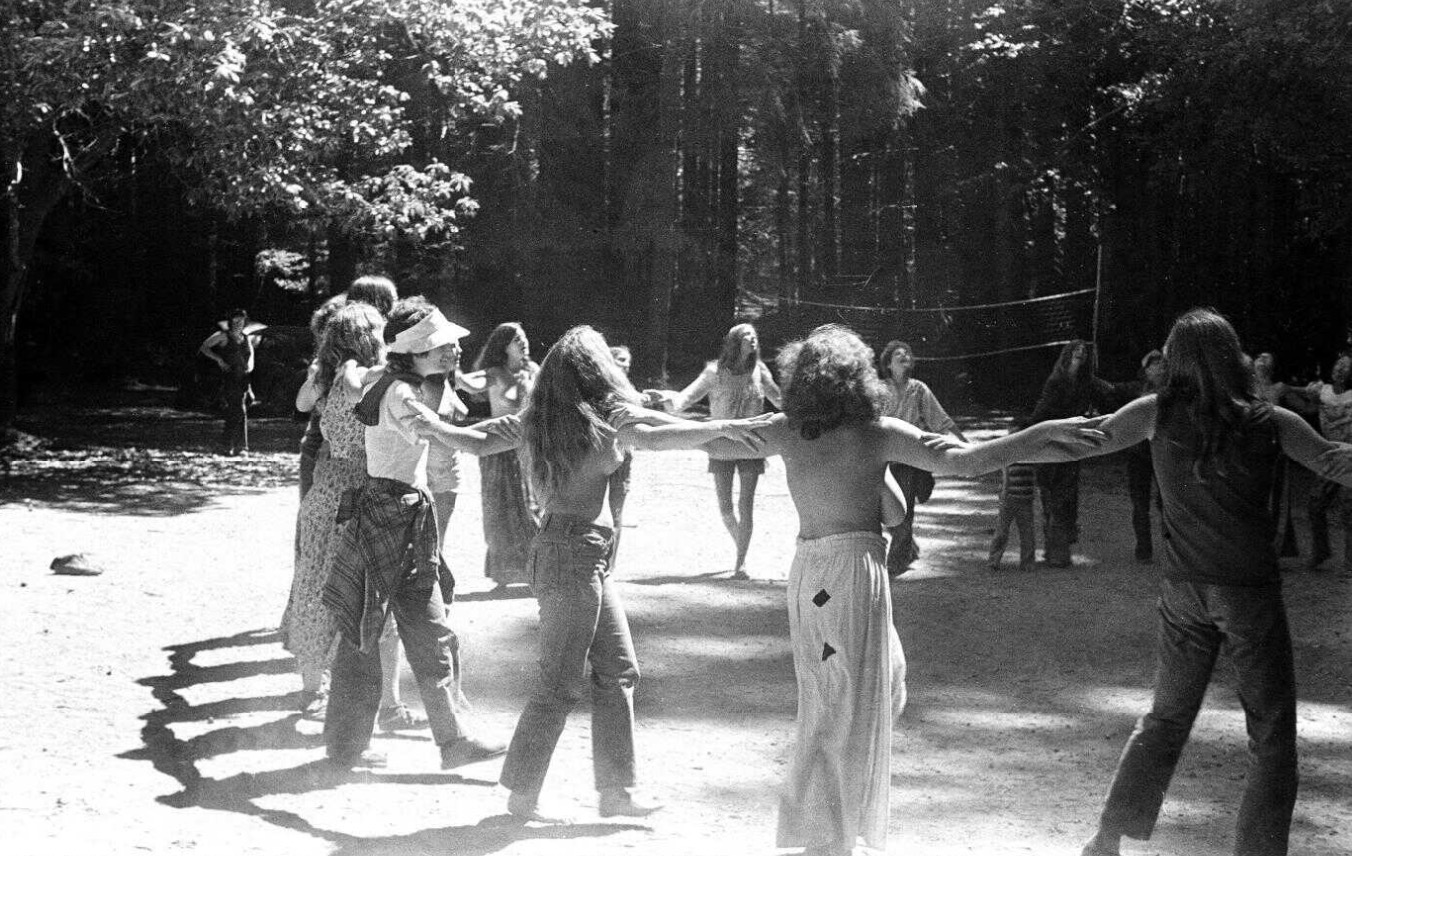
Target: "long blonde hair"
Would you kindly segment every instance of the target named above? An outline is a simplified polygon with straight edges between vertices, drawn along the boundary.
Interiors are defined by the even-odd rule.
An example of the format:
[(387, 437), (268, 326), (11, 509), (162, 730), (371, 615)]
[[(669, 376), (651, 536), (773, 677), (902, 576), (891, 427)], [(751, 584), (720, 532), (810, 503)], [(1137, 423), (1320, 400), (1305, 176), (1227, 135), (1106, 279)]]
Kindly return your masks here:
[(535, 488), (543, 505), (566, 483), (590, 453), (602, 450), (613, 440), (614, 430), (609, 424), (610, 417), (621, 403), (640, 404), (642, 400), (616, 362), (602, 335), (587, 324), (571, 328), (550, 348), (535, 378), (527, 406), (521, 412), (523, 454)]

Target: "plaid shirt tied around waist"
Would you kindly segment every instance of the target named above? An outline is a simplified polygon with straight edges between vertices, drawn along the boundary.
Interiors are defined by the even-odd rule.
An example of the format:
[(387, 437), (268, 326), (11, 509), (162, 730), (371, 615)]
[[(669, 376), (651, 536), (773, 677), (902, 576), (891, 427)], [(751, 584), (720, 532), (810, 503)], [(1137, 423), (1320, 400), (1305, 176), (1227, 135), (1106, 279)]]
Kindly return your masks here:
[(428, 598), (438, 581), (446, 604), (453, 600), (454, 578), (439, 552), (437, 515), (429, 491), (397, 481), (371, 476), (363, 486), (344, 492), (336, 515), (338, 548), (321, 599), (334, 615), (341, 634), (364, 653), (376, 648), (390, 602), (400, 597)]

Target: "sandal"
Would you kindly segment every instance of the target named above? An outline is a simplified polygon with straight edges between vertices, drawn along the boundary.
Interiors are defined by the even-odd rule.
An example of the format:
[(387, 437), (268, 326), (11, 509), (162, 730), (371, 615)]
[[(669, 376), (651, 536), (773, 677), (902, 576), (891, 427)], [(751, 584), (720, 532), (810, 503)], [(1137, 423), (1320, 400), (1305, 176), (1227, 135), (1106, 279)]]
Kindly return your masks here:
[(428, 719), (424, 716), (415, 712), (406, 706), (400, 705), (381, 711), (377, 721), (377, 726), (381, 731), (386, 732), (422, 728), (428, 725)]

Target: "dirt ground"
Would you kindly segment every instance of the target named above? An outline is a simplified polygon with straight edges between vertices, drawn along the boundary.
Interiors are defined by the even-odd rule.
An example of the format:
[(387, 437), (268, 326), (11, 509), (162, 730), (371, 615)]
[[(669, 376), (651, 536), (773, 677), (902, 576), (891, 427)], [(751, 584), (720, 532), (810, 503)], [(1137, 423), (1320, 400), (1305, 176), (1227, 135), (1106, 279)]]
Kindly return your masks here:
[[(760, 481), (748, 584), (724, 580), (732, 556), (700, 452), (640, 454), (617, 573), (644, 673), (636, 702), (641, 778), (669, 806), (648, 820), (605, 820), (593, 811), (588, 714), (572, 715), (551, 769), (544, 799), (576, 820), (569, 826), (518, 826), (505, 816), (498, 761), (443, 774), (427, 731), (376, 738), (392, 761), (385, 771), (339, 776), (321, 766), (320, 726), (297, 716), (299, 680), (275, 633), (291, 578), (298, 423), (280, 418), (252, 423), (253, 455), (236, 461), (212, 454), (220, 421), (167, 409), (138, 394), (129, 407), (25, 415), (19, 427), (50, 440), (0, 482), (0, 586), (5, 624), (0, 652), (11, 701), (0, 708), (0, 841), (10, 853), (211, 852), (277, 854), (727, 855), (774, 856), (776, 797), (789, 750), (796, 701), (783, 592), (796, 522), (778, 461)], [(919, 516), (920, 563), (894, 585), (895, 620), (909, 660), (909, 705), (895, 729), (889, 855), (1074, 855), (1092, 827), (1122, 744), (1147, 701), (1152, 662), (1157, 568), (1133, 563), (1122, 465), (1107, 457), (1084, 470), (1079, 561), (1071, 570), (1015, 570), (1016, 539), (1000, 572), (984, 565), (999, 479), (943, 479)], [(1291, 843), (1294, 855), (1349, 855), (1352, 847), (1351, 582), (1343, 564), (1312, 572), (1293, 558), (1283, 562), (1299, 686), (1300, 790)], [(483, 576), (483, 538), (473, 460), (446, 546), (459, 586), (453, 614), (480, 729), (507, 737), (521, 709), (533, 671), (536, 607), (524, 588), (497, 592)], [(1243, 719), (1223, 667), (1192, 736), (1151, 842), (1126, 842), (1127, 855), (1228, 854), (1247, 760)], [(98, 578), (51, 575), (51, 558), (83, 551), (106, 566)], [(972, 422), (972, 434), (1000, 433), (998, 423)], [(407, 673), (401, 691), (419, 705)]]

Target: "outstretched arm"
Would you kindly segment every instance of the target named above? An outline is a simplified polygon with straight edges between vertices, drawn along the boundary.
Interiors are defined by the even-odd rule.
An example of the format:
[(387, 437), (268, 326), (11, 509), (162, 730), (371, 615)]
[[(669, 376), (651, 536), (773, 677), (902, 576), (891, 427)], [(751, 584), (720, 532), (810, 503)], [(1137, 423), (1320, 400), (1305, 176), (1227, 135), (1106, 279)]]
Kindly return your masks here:
[(1035, 456), (1027, 457), (1023, 462), (1038, 463), (1067, 462), (1123, 450), (1153, 436), (1158, 401), (1155, 394), (1143, 396), (1128, 403), (1113, 415), (1090, 421), (1093, 427), (1107, 434), (1107, 439), (1102, 443), (1093, 445), (1084, 443), (1049, 444)]
[(707, 365), (700, 375), (689, 385), (677, 394), (662, 392), (671, 411), (678, 413), (684, 410), (709, 394), (715, 384), (717, 376), (717, 368), (712, 365)]
[(797, 434), (787, 423), (785, 414), (765, 414), (756, 419), (764, 419), (765, 423), (755, 429), (752, 436), (755, 440), (747, 443), (724, 437), (714, 439), (704, 445), (704, 449), (709, 456), (715, 459), (731, 460), (742, 459), (757, 459), (782, 453)]
[(695, 421), (679, 420), (663, 424), (655, 424), (637, 419), (628, 420), (618, 427), (617, 436), (624, 444), (646, 450), (667, 450), (694, 449), (720, 438), (727, 438), (741, 446), (754, 450), (762, 445), (763, 441), (756, 432), (770, 421), (772, 415), (768, 414), (747, 419)]
[(1042, 422), (1023, 430), (994, 440), (958, 446), (948, 437), (926, 436), (912, 425), (891, 417), (881, 417), (880, 424), (886, 432), (887, 461), (904, 463), (939, 474), (973, 476), (1000, 469), (1014, 462), (1048, 462), (1079, 458), (1063, 452), (1073, 446), (1097, 447), (1108, 439), (1107, 435), (1094, 427), (1095, 421), (1080, 417)]
[(519, 416), (511, 415), (485, 420), (466, 427), (456, 426), (446, 421), (418, 400), (408, 400), (407, 404), (414, 414), (414, 430), (422, 437), (437, 440), (456, 450), (480, 456), (492, 455), (518, 448), (520, 441)]
[(1310, 427), (1299, 415), (1287, 409), (1276, 407), (1274, 413), (1279, 430), (1282, 450), (1288, 457), (1326, 478), (1350, 487), (1351, 444), (1327, 440)]

